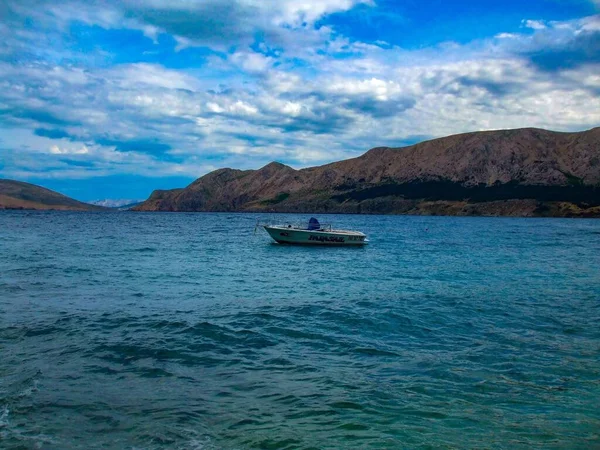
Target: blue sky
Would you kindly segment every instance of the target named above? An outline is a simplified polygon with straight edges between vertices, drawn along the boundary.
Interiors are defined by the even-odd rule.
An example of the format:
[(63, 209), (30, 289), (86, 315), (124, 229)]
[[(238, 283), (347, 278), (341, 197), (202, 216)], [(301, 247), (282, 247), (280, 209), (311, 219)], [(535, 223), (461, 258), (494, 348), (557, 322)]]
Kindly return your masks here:
[(356, 156), (375, 146), (403, 146), (429, 138), (470, 131), (507, 128), (537, 127), (563, 131), (583, 130), (600, 125), (600, 0), (473, 1), (371, 0), (144, 0), (102, 1), (0, 0), (0, 176), (40, 184), (82, 200), (146, 198), (153, 189), (182, 187), (207, 172), (222, 167), (256, 169), (274, 160), (299, 168)]

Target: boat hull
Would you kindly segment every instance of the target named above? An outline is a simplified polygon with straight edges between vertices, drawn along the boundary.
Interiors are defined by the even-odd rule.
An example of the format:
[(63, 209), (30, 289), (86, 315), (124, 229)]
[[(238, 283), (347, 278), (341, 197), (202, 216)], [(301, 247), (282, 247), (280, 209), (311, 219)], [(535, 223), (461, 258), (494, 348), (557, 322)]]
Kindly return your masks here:
[(358, 232), (334, 231), (300, 230), (298, 229), (272, 226), (264, 226), (265, 229), (276, 242), (283, 244), (310, 245), (339, 246), (361, 246), (367, 244), (366, 236), (362, 233)]

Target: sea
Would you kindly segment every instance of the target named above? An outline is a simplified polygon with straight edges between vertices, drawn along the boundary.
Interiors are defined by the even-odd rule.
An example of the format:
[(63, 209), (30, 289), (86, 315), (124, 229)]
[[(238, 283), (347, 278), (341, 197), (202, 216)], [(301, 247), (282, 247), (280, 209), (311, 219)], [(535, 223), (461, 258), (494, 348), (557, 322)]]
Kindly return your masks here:
[(217, 213), (56, 212), (0, 211), (0, 449), (593, 449), (600, 449), (600, 220), (339, 215), (316, 216), (324, 223), (365, 232), (371, 242), (363, 248), (287, 246), (273, 243), (256, 222), (307, 221), (307, 215)]

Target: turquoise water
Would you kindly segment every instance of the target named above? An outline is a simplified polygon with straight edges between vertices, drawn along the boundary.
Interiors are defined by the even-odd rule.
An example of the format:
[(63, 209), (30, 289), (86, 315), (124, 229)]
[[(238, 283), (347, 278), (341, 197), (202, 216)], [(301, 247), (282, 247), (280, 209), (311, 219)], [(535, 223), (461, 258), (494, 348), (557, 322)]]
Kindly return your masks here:
[[(256, 214), (0, 212), (0, 448), (260, 449), (307, 448), (487, 448), (600, 449), (600, 221), (586, 220), (364, 216), (322, 216), (321, 221), (367, 232), (372, 243), (364, 248), (316, 248), (273, 245), (264, 230), (253, 236)], [(296, 220), (306, 216), (277, 215), (260, 219)]]

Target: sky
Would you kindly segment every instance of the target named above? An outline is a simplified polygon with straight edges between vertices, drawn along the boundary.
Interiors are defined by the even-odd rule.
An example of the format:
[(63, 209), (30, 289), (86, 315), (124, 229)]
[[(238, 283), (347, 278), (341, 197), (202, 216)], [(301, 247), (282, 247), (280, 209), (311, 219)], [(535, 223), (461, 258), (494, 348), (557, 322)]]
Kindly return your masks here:
[(563, 131), (578, 131), (600, 126), (600, 0), (210, 0), (0, 0), (0, 177), (36, 183), (83, 201), (102, 199), (145, 199), (154, 190), (181, 187), (217, 168), (257, 169), (274, 160), (299, 169), (357, 156), (376, 146), (400, 147), (431, 138), (479, 130), (532, 127)]

